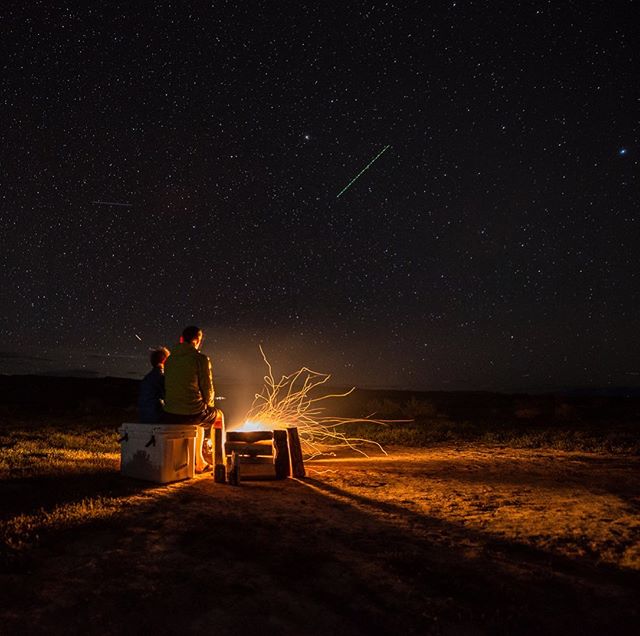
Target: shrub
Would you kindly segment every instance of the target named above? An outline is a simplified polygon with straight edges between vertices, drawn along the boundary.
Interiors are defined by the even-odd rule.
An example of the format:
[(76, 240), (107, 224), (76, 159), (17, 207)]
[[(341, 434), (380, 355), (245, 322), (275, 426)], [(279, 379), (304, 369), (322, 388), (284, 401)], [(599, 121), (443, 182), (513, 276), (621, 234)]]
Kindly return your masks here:
[(374, 399), (367, 402), (367, 411), (373, 414), (374, 417), (385, 418), (398, 418), (402, 416), (403, 411), (401, 404), (388, 398), (381, 399)]
[(435, 417), (437, 414), (436, 407), (431, 402), (424, 400), (420, 400), (413, 396), (405, 405), (403, 409), (403, 415), (413, 419), (422, 419)]
[(539, 409), (528, 407), (521, 407), (516, 409), (514, 414), (517, 419), (530, 420), (534, 419), (540, 416), (541, 413)]
[(567, 421), (575, 421), (579, 419), (578, 412), (577, 408), (574, 406), (565, 402), (563, 402), (556, 405), (554, 411), (554, 418), (558, 420)]

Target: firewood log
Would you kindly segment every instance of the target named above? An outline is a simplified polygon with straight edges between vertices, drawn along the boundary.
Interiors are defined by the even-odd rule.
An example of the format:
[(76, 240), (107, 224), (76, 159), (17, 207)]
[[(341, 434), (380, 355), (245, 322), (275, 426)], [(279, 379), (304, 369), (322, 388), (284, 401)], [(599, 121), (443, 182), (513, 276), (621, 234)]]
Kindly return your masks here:
[(302, 478), (306, 476), (304, 465), (302, 451), (297, 427), (287, 427), (287, 432), (289, 451), (291, 466), (291, 476), (297, 478)]
[(286, 430), (277, 429), (273, 431), (273, 447), (275, 456), (274, 459), (276, 478), (279, 479), (284, 479), (290, 475), (290, 460), (287, 439), (287, 434)]
[(258, 456), (273, 456), (273, 447), (272, 443), (268, 441), (252, 444), (241, 442), (236, 442), (227, 440), (225, 447), (225, 454), (230, 455), (234, 450), (241, 455)]
[(273, 439), (273, 431), (228, 431), (226, 434), (226, 441), (231, 442), (236, 442), (255, 443), (262, 440), (269, 440)]

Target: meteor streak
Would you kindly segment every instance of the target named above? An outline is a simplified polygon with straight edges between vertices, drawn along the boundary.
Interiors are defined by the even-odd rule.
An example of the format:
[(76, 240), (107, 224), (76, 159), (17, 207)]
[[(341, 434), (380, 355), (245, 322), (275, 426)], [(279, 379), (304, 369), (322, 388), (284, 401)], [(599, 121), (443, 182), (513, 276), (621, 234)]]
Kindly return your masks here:
[(116, 206), (123, 207), (132, 207), (133, 204), (127, 203), (114, 202), (102, 201), (94, 201), (91, 203), (98, 205)]
[(337, 195), (336, 198), (338, 198), (373, 164), (391, 145), (387, 145), (349, 182)]

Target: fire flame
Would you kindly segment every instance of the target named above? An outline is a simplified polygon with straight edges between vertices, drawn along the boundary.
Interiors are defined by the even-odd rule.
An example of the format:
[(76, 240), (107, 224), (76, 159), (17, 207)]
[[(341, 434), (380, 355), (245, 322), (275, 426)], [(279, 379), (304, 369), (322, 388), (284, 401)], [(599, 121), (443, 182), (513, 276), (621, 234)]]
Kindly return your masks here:
[(245, 420), (240, 427), (234, 428), (233, 431), (248, 432), (261, 431), (268, 430), (272, 430), (274, 427), (259, 421), (251, 420)]

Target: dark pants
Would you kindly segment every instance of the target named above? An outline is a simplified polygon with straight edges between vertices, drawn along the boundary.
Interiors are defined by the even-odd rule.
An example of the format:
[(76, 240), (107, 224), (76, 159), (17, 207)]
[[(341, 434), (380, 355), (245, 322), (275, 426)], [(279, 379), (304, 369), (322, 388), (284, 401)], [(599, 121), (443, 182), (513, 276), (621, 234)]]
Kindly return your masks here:
[(193, 424), (201, 426), (206, 429), (205, 431), (205, 435), (210, 434), (210, 429), (217, 416), (217, 408), (213, 407), (206, 407), (206, 409), (200, 413), (196, 414), (174, 414), (165, 411), (162, 416), (162, 424)]

